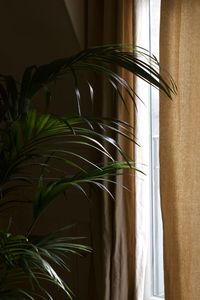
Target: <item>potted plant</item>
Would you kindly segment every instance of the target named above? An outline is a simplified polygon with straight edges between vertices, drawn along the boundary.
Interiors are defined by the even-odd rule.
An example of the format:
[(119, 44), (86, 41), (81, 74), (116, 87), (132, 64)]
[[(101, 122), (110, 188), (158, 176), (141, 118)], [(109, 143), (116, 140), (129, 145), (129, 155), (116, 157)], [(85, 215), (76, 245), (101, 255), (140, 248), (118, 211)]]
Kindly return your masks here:
[[(110, 84), (120, 98), (124, 101), (120, 89), (125, 89), (134, 102), (134, 92), (125, 80), (115, 71), (115, 67), (120, 67), (127, 70), (163, 91), (170, 97), (173, 90), (173, 84), (167, 82), (160, 76), (157, 61), (142, 49), (124, 49), (120, 46), (108, 46), (93, 47), (70, 57), (56, 60), (46, 65), (27, 67), (19, 84), (11, 75), (0, 75), (0, 104), (1, 108), (0, 123), (0, 213), (14, 204), (24, 210), (28, 201), (32, 208), (32, 219), (26, 233), (12, 232), (12, 226), (0, 231), (0, 296), (1, 300), (12, 299), (53, 299), (47, 287), (42, 283), (46, 281), (60, 288), (71, 300), (72, 292), (57, 270), (56, 266), (67, 268), (64, 256), (70, 253), (82, 253), (91, 249), (66, 235), (65, 227), (42, 237), (36, 237), (32, 235), (34, 226), (43, 215), (43, 213), (54, 200), (62, 193), (68, 193), (69, 188), (78, 189), (84, 196), (89, 197), (85, 189), (85, 185), (92, 185), (109, 193), (105, 182), (110, 180), (108, 176), (118, 175), (123, 168), (135, 168), (134, 163), (127, 158), (126, 154), (111, 133), (116, 133), (134, 142), (133, 138), (128, 134), (132, 127), (124, 121), (92, 115), (88, 116), (81, 114), (80, 96), (81, 92), (78, 82), (79, 73), (85, 71), (101, 74)], [(77, 102), (77, 114), (68, 116), (60, 116), (39, 110), (34, 103), (34, 97), (39, 91), (44, 90), (47, 107), (52, 94), (50, 85), (66, 73), (72, 74), (75, 84), (74, 89)], [(105, 163), (97, 163), (93, 161), (82, 151), (83, 147), (97, 152)], [(28, 192), (32, 199), (27, 201), (26, 197), (18, 198), (18, 192), (22, 189)], [(90, 92), (86, 95), (93, 101), (93, 84), (85, 78)], [(109, 146), (121, 155), (122, 160), (116, 160), (109, 150)], [(72, 151), (71, 146), (76, 146)]]

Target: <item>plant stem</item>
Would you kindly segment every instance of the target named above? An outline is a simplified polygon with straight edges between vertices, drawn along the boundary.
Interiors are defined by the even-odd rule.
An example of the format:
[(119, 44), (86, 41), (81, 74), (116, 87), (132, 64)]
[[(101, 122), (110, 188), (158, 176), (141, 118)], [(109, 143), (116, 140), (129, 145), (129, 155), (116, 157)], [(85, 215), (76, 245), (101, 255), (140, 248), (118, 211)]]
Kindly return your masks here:
[(28, 229), (26, 236), (27, 237), (30, 235), (38, 220), (38, 216), (37, 218), (33, 220), (33, 221)]

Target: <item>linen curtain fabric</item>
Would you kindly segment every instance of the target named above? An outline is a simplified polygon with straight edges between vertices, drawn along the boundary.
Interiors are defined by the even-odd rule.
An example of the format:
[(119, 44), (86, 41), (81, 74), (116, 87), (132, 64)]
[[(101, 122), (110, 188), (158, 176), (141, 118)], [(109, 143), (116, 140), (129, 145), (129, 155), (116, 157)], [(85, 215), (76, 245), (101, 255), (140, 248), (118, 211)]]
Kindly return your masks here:
[(163, 0), (161, 7), (161, 39), (160, 43), (161, 57), (161, 65), (168, 70), (174, 79), (178, 87), (178, 94), (173, 101), (164, 101), (164, 97), (161, 93), (160, 120), (160, 152), (161, 174), (161, 191), (162, 209), (164, 228), (165, 299), (168, 300), (200, 300), (200, 285), (199, 281), (200, 275), (200, 237), (199, 233), (200, 223), (200, 154), (200, 107), (199, 103), (200, 87), (200, 77), (199, 73), (200, 59), (199, 49), (200, 49), (200, 0)]
[[(97, 229), (96, 220), (92, 226), (96, 228), (93, 233), (94, 251), (94, 262), (95, 286), (91, 299), (108, 300), (134, 300), (135, 266), (135, 216), (134, 177), (124, 173), (124, 175), (117, 179), (117, 184), (114, 192), (116, 200), (108, 199), (105, 196), (104, 199), (97, 199), (95, 211), (92, 215), (98, 217), (101, 226)], [(107, 44), (114, 43), (133, 44), (133, 0), (110, 0), (100, 1), (88, 0), (88, 45)], [(128, 112), (121, 102), (113, 102), (107, 101), (108, 97), (112, 97), (106, 84), (103, 81), (101, 90), (99, 90), (99, 105), (100, 109), (104, 115), (111, 115), (126, 121), (134, 126), (134, 103), (125, 95), (123, 95), (127, 104)], [(134, 145), (120, 138), (122, 146), (127, 152), (129, 157), (133, 159), (134, 151)], [(123, 71), (118, 71), (123, 73), (124, 78), (133, 86), (133, 76)], [(121, 187), (124, 185), (131, 191), (128, 192)]]

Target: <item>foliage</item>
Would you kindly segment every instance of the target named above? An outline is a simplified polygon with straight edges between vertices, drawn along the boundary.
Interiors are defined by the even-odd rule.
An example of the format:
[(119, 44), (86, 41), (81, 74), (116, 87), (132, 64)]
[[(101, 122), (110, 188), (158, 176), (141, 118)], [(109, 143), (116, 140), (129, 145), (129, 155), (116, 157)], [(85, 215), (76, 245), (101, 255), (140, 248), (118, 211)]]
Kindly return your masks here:
[[(116, 67), (124, 68), (144, 80), (166, 93), (170, 98), (175, 89), (173, 82), (167, 83), (160, 74), (157, 60), (142, 49), (123, 49), (119, 46), (112, 46), (108, 45), (84, 50), (71, 57), (56, 60), (48, 64), (37, 67), (32, 65), (24, 71), (20, 84), (12, 76), (0, 75), (0, 104), (1, 108), (0, 121), (0, 181), (1, 193), (0, 206), (1, 212), (17, 203), (20, 210), (29, 200), (22, 198), (17, 199), (16, 192), (21, 189), (34, 190), (30, 205), (32, 206), (33, 220), (26, 235), (11, 234), (9, 229), (0, 232), (0, 268), (1, 272), (0, 285), (0, 296), (1, 300), (12, 299), (53, 299), (48, 290), (44, 287), (43, 282), (47, 281), (59, 287), (71, 300), (73, 294), (55, 269), (55, 265), (67, 269), (64, 257), (70, 253), (81, 254), (91, 248), (78, 244), (74, 238), (66, 237), (65, 228), (54, 232), (46, 236), (34, 238), (32, 234), (33, 227), (52, 201), (55, 201), (60, 194), (67, 193), (69, 188), (75, 188), (82, 192), (85, 197), (89, 197), (85, 189), (86, 185), (92, 185), (99, 188), (113, 196), (107, 187), (106, 182), (113, 182), (110, 176), (121, 174), (121, 170), (128, 168), (135, 168), (134, 162), (130, 161), (125, 152), (113, 136), (120, 135), (134, 143), (134, 138), (132, 132), (133, 128), (125, 121), (116, 119), (82, 115), (81, 98), (81, 90), (79, 86), (79, 79), (80, 73), (87, 72), (99, 73), (105, 78), (121, 100), (125, 102), (121, 88), (134, 101), (135, 93), (125, 80), (115, 71)], [(58, 116), (48, 112), (42, 113), (34, 104), (34, 100), (40, 90), (45, 90), (46, 109), (53, 95), (49, 86), (61, 78), (67, 73), (71, 75), (74, 81), (74, 90), (77, 106), (78, 115), (66, 116)], [(84, 149), (88, 149), (100, 154), (108, 162), (98, 164), (85, 154)], [(86, 77), (85, 81), (89, 91), (88, 96), (93, 104), (94, 101), (94, 87), (91, 81)], [(113, 151), (120, 153), (121, 161), (112, 155)], [(24, 283), (29, 286), (24, 289)], [(58, 167), (61, 162), (62, 168)], [(34, 168), (34, 172), (29, 171)]]

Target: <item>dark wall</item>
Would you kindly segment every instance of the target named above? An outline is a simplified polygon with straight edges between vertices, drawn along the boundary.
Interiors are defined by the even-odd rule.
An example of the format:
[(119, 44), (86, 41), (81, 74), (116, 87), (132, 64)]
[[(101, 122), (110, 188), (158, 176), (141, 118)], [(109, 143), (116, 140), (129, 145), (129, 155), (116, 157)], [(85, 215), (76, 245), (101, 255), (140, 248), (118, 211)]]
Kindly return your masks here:
[[(0, 37), (1, 41), (0, 52), (0, 74), (13, 74), (19, 81), (23, 70), (26, 66), (35, 64), (36, 65), (47, 63), (54, 59), (71, 55), (83, 48), (84, 40), (84, 0), (74, 0), (70, 1), (58, 0), (0, 0)], [(72, 234), (90, 237), (90, 204), (84, 199), (80, 199), (80, 194), (74, 191), (67, 199), (60, 198), (57, 203), (53, 203), (48, 213), (44, 214), (45, 220), (42, 225), (42, 229), (37, 229), (42, 232), (46, 232), (51, 230), (64, 224), (79, 223), (73, 230)], [(75, 299), (82, 300), (88, 299), (88, 280), (90, 264), (90, 257), (80, 258), (75, 257), (70, 260), (72, 271), (68, 279), (73, 290), (77, 296)], [(70, 99), (74, 97), (72, 91), (68, 88), (71, 84), (70, 79), (61, 84), (58, 98), (51, 108), (55, 112), (69, 113), (70, 109)], [(17, 231), (24, 227), (30, 216), (25, 207), (22, 210), (13, 212), (19, 220), (15, 226)], [(66, 298), (58, 295), (57, 299), (61, 300)]]
[(19, 75), (25, 66), (32, 64), (39, 64), (48, 62), (52, 59), (69, 55), (79, 50), (81, 46), (73, 28), (71, 18), (65, 6), (64, 0), (16, 0), (0, 0), (0, 29), (1, 45), (0, 49), (1, 59), (0, 65), (2, 73), (12, 73)]

